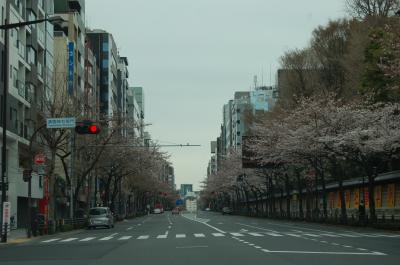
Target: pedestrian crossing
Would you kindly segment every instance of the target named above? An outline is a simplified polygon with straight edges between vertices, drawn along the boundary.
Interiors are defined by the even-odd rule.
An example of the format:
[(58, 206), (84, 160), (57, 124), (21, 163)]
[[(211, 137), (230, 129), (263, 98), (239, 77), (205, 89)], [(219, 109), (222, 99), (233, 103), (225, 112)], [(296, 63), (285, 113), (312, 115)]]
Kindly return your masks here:
[(89, 236), (80, 238), (76, 237), (63, 238), (59, 237), (39, 241), (44, 244), (57, 243), (80, 242), (94, 242), (92, 241), (105, 242), (115, 240), (119, 241), (136, 240), (163, 239), (173, 239), (180, 240), (178, 239), (197, 238), (199, 239), (204, 238), (245, 237), (270, 238), (282, 237), (305, 238), (319, 238), (317, 239), (327, 238), (396, 238), (400, 239), (400, 234), (395, 234), (357, 233), (312, 233), (304, 231), (294, 230), (293, 231), (279, 232), (250, 232), (252, 231), (245, 232), (239, 231), (241, 232), (212, 233), (193, 233), (188, 234), (184, 233), (171, 234), (149, 235), (118, 235), (118, 233), (106, 236)]

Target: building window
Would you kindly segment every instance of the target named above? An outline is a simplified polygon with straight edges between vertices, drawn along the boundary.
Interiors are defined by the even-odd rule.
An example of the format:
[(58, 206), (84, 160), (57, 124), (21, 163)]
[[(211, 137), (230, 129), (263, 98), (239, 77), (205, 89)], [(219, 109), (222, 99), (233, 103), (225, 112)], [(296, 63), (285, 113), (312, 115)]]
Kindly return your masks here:
[(109, 47), (108, 42), (104, 42), (102, 45), (102, 51), (104, 52), (108, 52), (109, 51)]
[(102, 62), (102, 68), (108, 68), (109, 64), (109, 63), (108, 59), (103, 59)]
[(237, 120), (237, 124), (240, 124), (240, 120)]

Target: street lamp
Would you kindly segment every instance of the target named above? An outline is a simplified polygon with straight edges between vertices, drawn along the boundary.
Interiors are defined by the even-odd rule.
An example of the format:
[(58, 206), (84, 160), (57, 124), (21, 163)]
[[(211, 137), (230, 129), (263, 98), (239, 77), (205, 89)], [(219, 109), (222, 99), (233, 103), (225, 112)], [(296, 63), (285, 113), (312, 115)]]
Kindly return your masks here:
[[(2, 158), (1, 181), (1, 189), (2, 193), (1, 200), (1, 220), (0, 224), (1, 234), (1, 242), (7, 242), (7, 225), (2, 218), (2, 214), (4, 205), (4, 202), (6, 202), (6, 193), (8, 181), (5, 182), (6, 178), (8, 178), (7, 173), (7, 161), (6, 157), (7, 149), (7, 110), (8, 106), (7, 103), (8, 85), (9, 81), (8, 72), (8, 45), (9, 39), (8, 34), (8, 30), (16, 28), (40, 23), (45, 22), (49, 22), (53, 24), (59, 24), (65, 21), (59, 16), (55, 16), (51, 17), (46, 17), (46, 18), (37, 20), (15, 23), (8, 24), (7, 18), (5, 20), (5, 24), (0, 26), (0, 30), (4, 30), (5, 34), (4, 43), (3, 72), (4, 79), (3, 100), (3, 106), (2, 134)], [(4, 230), (3, 227), (3, 222), (4, 224)]]

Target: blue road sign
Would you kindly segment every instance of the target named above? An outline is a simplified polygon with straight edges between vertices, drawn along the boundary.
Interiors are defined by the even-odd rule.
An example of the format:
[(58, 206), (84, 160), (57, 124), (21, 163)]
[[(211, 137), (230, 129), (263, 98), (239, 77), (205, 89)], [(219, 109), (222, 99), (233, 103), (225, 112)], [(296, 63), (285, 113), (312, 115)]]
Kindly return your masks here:
[(185, 202), (181, 199), (178, 199), (176, 202), (176, 204), (177, 206), (185, 204), (183, 203)]
[(76, 124), (76, 119), (73, 117), (69, 117), (65, 118), (48, 118), (47, 121), (47, 127), (48, 129), (63, 128), (75, 128)]

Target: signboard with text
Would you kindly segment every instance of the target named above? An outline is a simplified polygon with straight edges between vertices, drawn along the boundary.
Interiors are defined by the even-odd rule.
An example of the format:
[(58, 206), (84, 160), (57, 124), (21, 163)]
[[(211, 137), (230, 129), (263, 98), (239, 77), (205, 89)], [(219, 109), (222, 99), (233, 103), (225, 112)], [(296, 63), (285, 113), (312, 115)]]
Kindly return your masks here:
[(67, 117), (63, 118), (48, 118), (47, 121), (47, 128), (50, 129), (69, 128), (75, 128), (76, 126), (76, 118), (74, 117)]
[(10, 221), (11, 207), (11, 203), (9, 202), (4, 202), (3, 205), (3, 211), (2, 215), (3, 225), (2, 230), (4, 234), (5, 228), (6, 223), (7, 225), (7, 234), (11, 233), (10, 232)]
[(69, 95), (73, 95), (74, 89), (74, 44), (73, 42), (69, 42), (68, 45), (68, 91)]

